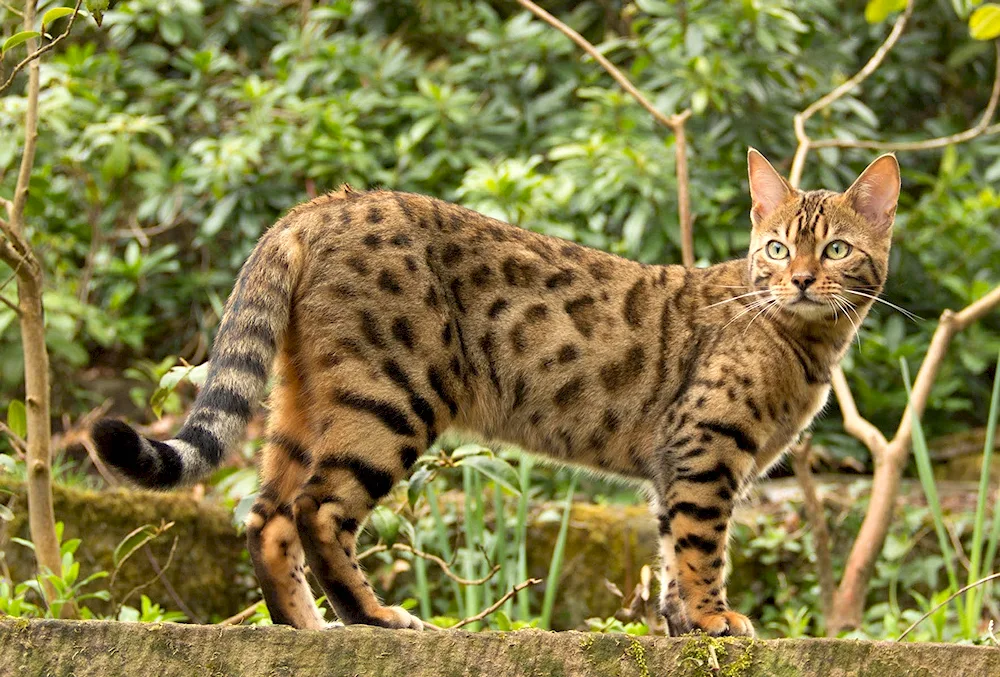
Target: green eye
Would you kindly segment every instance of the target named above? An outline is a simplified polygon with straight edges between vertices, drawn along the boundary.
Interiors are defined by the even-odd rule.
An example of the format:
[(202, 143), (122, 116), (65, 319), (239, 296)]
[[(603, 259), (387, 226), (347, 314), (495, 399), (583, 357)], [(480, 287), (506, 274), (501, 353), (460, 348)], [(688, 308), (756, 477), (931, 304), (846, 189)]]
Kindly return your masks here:
[(851, 251), (851, 245), (841, 240), (836, 240), (829, 243), (824, 250), (824, 257), (834, 260), (844, 259)]
[(775, 240), (769, 241), (766, 246), (766, 253), (769, 258), (777, 260), (781, 260), (787, 258), (789, 254), (788, 249), (785, 245)]

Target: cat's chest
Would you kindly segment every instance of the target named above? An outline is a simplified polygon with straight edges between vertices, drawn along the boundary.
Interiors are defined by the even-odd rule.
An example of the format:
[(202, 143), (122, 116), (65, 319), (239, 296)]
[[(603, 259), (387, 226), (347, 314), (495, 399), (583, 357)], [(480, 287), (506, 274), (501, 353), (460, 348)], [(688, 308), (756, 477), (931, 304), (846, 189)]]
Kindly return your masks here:
[(789, 396), (788, 414), (780, 420), (758, 455), (756, 463), (759, 472), (765, 472), (781, 455), (803, 430), (807, 428), (828, 402), (830, 391), (829, 383), (804, 386), (801, 391)]

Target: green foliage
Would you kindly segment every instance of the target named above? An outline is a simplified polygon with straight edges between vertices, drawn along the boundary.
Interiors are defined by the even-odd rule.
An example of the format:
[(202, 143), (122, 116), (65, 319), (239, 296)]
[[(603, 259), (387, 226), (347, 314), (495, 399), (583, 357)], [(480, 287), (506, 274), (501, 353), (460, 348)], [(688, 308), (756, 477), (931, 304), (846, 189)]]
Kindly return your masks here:
[[(151, 0), (133, 0), (106, 11), (98, 2), (87, 8), (106, 28), (83, 25), (45, 59), (37, 168), (27, 209), (32, 241), (43, 254), (47, 283), (45, 298), (57, 411), (80, 411), (114, 395), (123, 407), (144, 403), (153, 373), (129, 384), (131, 396), (122, 400), (112, 380), (82, 375), (115, 374), (171, 354), (202, 363), (238, 267), (262, 231), (291, 205), (346, 181), (358, 186), (384, 186), (441, 196), (528, 227), (650, 262), (679, 261), (674, 141), (563, 36), (508, 3), (342, 2), (317, 6), (304, 18), (295, 4), (278, 7), (259, 1), (188, 0), (168, 5)], [(688, 125), (696, 256), (705, 263), (743, 254), (748, 240), (745, 147), (754, 144), (776, 159), (791, 155), (793, 114), (843, 80), (881, 40), (885, 27), (827, 0), (770, 0), (733, 6), (695, 1), (680, 18), (673, 3), (644, 1), (610, 10), (590, 1), (552, 10), (595, 42), (668, 113), (690, 105), (697, 112)], [(994, 226), (998, 215), (996, 141), (986, 138), (944, 154), (906, 155), (904, 193), (887, 297), (927, 318), (976, 298), (999, 279), (1000, 251)], [(966, 35), (965, 19), (990, 7), (922, 5), (891, 59), (860, 90), (845, 97), (809, 127), (814, 137), (909, 138), (954, 132), (968, 125), (987, 96), (992, 56)], [(893, 364), (926, 348), (932, 326), (876, 311), (847, 365), (861, 408), (880, 427), (895, 424), (906, 398)], [(977, 376), (969, 389), (947, 364), (932, 395), (935, 413), (924, 422), (932, 433), (948, 432), (983, 417), (990, 358), (1000, 343), (996, 318), (955, 341), (956, 354)], [(19, 396), (22, 374), (16, 324), (11, 310), (0, 305), (0, 407)], [(843, 188), (870, 153), (823, 148), (807, 171), (806, 184)], [(0, 105), (0, 166), (10, 166), (18, 151), (22, 98), (11, 94)], [(839, 453), (863, 453), (841, 435), (833, 414), (817, 434)], [(182, 411), (184, 395), (164, 386), (152, 408), (157, 415)], [(17, 17), (0, 10), (0, 28), (8, 37), (19, 31)], [(866, 11), (890, 14), (900, 3), (871, 0)], [(0, 193), (11, 194), (13, 171), (0, 178)], [(923, 71), (912, 64), (941, 64)]]

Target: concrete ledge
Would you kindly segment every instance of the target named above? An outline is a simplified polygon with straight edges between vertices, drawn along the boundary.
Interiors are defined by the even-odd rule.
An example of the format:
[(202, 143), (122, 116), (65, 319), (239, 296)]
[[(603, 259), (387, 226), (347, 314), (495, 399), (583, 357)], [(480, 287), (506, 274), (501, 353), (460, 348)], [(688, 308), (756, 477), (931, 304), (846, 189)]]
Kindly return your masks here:
[[(167, 624), (155, 625), (107, 622), (29, 621), (0, 617), (0, 675), (63, 677), (142, 675), (281, 676), (362, 676), (453, 677), (481, 675), (504, 677), (592, 676), (637, 677), (672, 675), (688, 677), (795, 677), (814, 674), (826, 677), (986, 677), (1000, 674), (1000, 649), (957, 645), (909, 644), (816, 639), (768, 641), (648, 638), (568, 632), (523, 631), (508, 633), (490, 633), (393, 631), (361, 626), (320, 631), (299, 631), (276, 627), (228, 627)], [(721, 670), (713, 670), (709, 662), (710, 647), (717, 657)]]

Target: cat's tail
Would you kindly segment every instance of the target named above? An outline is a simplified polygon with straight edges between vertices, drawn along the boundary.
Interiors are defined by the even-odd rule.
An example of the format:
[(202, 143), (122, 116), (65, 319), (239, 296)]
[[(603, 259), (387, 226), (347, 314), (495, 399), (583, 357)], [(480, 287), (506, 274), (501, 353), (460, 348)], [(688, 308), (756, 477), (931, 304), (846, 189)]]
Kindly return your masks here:
[(207, 378), (185, 423), (175, 438), (161, 442), (145, 438), (124, 422), (112, 419), (100, 420), (92, 428), (92, 436), (101, 459), (139, 485), (152, 488), (167, 488), (198, 480), (218, 465), (230, 448), (242, 441), (253, 410), (265, 392), (274, 357), (284, 338), (289, 321), (291, 300), (301, 269), (302, 249), (294, 229), (285, 227), (280, 221), (259, 242), (242, 268), (235, 287), (229, 297), (213, 347)]

